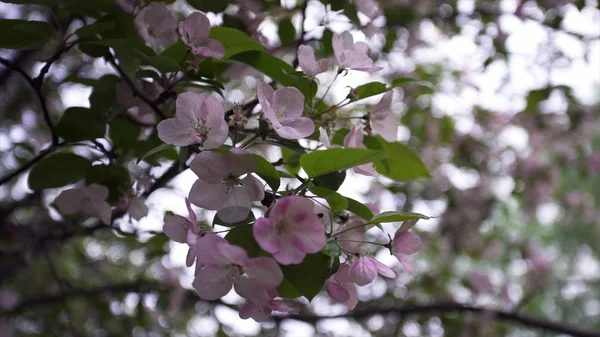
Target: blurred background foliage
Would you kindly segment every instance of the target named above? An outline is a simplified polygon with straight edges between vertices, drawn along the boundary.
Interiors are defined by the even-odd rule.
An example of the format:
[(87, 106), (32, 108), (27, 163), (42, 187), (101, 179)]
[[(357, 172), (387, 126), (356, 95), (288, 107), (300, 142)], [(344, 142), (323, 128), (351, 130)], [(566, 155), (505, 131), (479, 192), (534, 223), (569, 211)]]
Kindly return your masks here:
[[(432, 82), (437, 90), (431, 94), (414, 85), (395, 90), (400, 99), (394, 104), (405, 143), (418, 151), (432, 174), (432, 179), (393, 184), (386, 180), (368, 180), (364, 200), (379, 201), (382, 208), (420, 212), (437, 217), (420, 223), (413, 229), (423, 238), (424, 248), (414, 257), (415, 273), (361, 287), (357, 316), (321, 320), (317, 316), (345, 315), (345, 308), (320, 295), (295, 319), (277, 317), (264, 324), (238, 320), (234, 298), (212, 303), (201, 301), (190, 289), (182, 263), (172, 260), (174, 246), (162, 232), (148, 229), (128, 217), (121, 218), (116, 229), (62, 218), (49, 206), (56, 193), (29, 191), (25, 174), (0, 186), (0, 336), (236, 336), (240, 335), (301, 336), (557, 336), (490, 315), (451, 311), (393, 313), (382, 309), (448, 301), (518, 313), (592, 331), (600, 331), (600, 39), (600, 13), (597, 0), (501, 0), (379, 0), (381, 15), (372, 20), (359, 11), (360, 1), (177, 0), (168, 2), (179, 20), (195, 9), (208, 12), (212, 22), (242, 30), (263, 44), (271, 54), (293, 63), (298, 40), (315, 45), (321, 57), (332, 54), (331, 33), (353, 28), (370, 45), (372, 56), (383, 69), (376, 79), (390, 81), (402, 75)], [(66, 108), (88, 104), (91, 110), (103, 113), (114, 110), (117, 79), (100, 46), (87, 43), (62, 50), (41, 86), (52, 119), (56, 121)], [(17, 0), (0, 2), (0, 18), (45, 21), (54, 28), (38, 43), (2, 38), (3, 44), (22, 43), (23, 49), (0, 49), (0, 55), (34, 76), (63, 47), (64, 38), (115, 5), (114, 1)], [(0, 171), (3, 177), (32, 160), (52, 140), (44, 122), (35, 93), (21, 76), (7, 67), (0, 67)], [(227, 103), (253, 101), (260, 73), (241, 63), (213, 62), (200, 70), (206, 89), (224, 92)], [(116, 118), (110, 128), (116, 151), (134, 151), (137, 157), (160, 144), (154, 133), (132, 147), (128, 135), (141, 132), (135, 124)], [(156, 189), (166, 187), (177, 172), (172, 164), (178, 154), (164, 150), (155, 162)], [(103, 173), (99, 179), (113, 181), (116, 201), (130, 178), (131, 167), (123, 164), (121, 172)], [(358, 82), (350, 76), (341, 79), (325, 103), (338, 102)], [(88, 144), (75, 152), (90, 157), (106, 152), (97, 144)], [(122, 26), (114, 34), (136, 34), (124, 9)], [(119, 58), (128, 74), (135, 76), (138, 65)], [(353, 105), (346, 113), (360, 116), (365, 105)], [(168, 112), (173, 101), (157, 94)], [(326, 84), (334, 75), (326, 73), (320, 80)], [(163, 213), (152, 216), (160, 223)], [(372, 241), (384, 234), (373, 232)], [(7, 37), (10, 26), (0, 30)], [(153, 202), (168, 203), (164, 197)]]

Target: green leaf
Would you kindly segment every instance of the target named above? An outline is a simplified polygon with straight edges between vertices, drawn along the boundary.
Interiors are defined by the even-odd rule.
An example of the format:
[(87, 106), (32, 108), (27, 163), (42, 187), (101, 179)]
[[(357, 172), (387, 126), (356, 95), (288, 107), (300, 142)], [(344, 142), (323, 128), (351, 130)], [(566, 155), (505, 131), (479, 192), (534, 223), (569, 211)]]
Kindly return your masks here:
[(406, 212), (396, 211), (388, 211), (379, 214), (375, 216), (368, 222), (369, 224), (384, 223), (398, 222), (402, 221), (424, 219), (430, 219), (430, 217), (417, 213)]
[(345, 180), (346, 176), (346, 171), (335, 171), (330, 173), (317, 177), (313, 179), (313, 183), (317, 186), (319, 186), (336, 192)]
[(62, 138), (68, 141), (78, 141), (95, 139), (104, 137), (106, 130), (106, 125), (101, 114), (88, 108), (78, 107), (71, 107), (66, 110), (56, 126), (56, 133)]
[(426, 93), (433, 93), (435, 90), (435, 86), (431, 83), (427, 81), (412, 78), (400, 77), (401, 78), (396, 78), (392, 81), (391, 88), (401, 87), (412, 84), (419, 86), (425, 89), (426, 89)]
[(0, 49), (35, 49), (40, 47), (51, 37), (54, 32), (54, 27), (50, 24), (45, 22), (39, 21), (13, 20), (11, 19), (0, 19)]
[(383, 148), (387, 154), (387, 158), (383, 160), (376, 162), (374, 166), (377, 172), (381, 174), (397, 181), (404, 181), (411, 180), (423, 177), (431, 177), (426, 167), (417, 154), (405, 145), (399, 142), (390, 143), (380, 139)]
[(115, 29), (116, 23), (111, 21), (103, 22), (99, 21), (82, 27), (76, 30), (75, 33), (79, 38), (83, 38), (92, 37), (98, 34), (106, 32)]
[(251, 38), (241, 31), (233, 28), (225, 27), (213, 27), (209, 35), (210, 38), (220, 41), (225, 47), (225, 54), (222, 60), (226, 60), (237, 54), (249, 51), (264, 51), (264, 47), (258, 42)]
[(304, 296), (310, 301), (319, 293), (328, 277), (328, 270), (330, 258), (321, 253), (307, 255), (301, 264), (295, 265), (282, 266), (282, 269), (285, 279), (291, 284)]
[(392, 6), (386, 7), (384, 12), (386, 19), (387, 25), (392, 26), (400, 26), (404, 27), (411, 23), (411, 22), (415, 20), (415, 14), (413, 9), (409, 6), (395, 5), (397, 6)]
[(348, 201), (345, 197), (334, 191), (324, 188), (316, 186), (309, 187), (309, 189), (312, 193), (319, 197), (326, 199), (330, 207), (335, 211), (342, 211), (348, 208)]
[(222, 220), (216, 214), (213, 220), (213, 228), (214, 226), (215, 225), (219, 225), (232, 228), (234, 227), (238, 227), (243, 225), (247, 225), (255, 220), (255, 216), (254, 216), (253, 212), (249, 212), (249, 214), (247, 218), (241, 221), (234, 223), (229, 223)]
[(351, 198), (346, 198), (348, 201), (348, 205), (347, 209), (351, 212), (355, 214), (368, 221), (372, 219), (374, 215), (373, 214), (371, 210), (365, 205)]
[(137, 163), (141, 162), (142, 160), (146, 160), (147, 158), (160, 153), (167, 150), (176, 148), (175, 147), (175, 146), (171, 144), (168, 144), (164, 143), (154, 148), (149, 151), (145, 152), (142, 156), (137, 159)]
[(385, 92), (388, 90), (386, 84), (379, 82), (370, 82), (359, 86), (354, 89), (348, 96), (353, 100), (358, 100), (377, 95)]
[(2, 2), (9, 3), (18, 4), (29, 5), (33, 4), (38, 5), (45, 5), (50, 6), (55, 4), (57, 0), (2, 0)]
[(273, 165), (266, 160), (261, 156), (254, 154), (255, 162), (255, 173), (260, 176), (264, 180), (265, 180), (274, 192), (278, 190), (280, 183), (280, 177), (279, 173)]
[(341, 254), (341, 248), (335, 240), (328, 240), (325, 246), (322, 251), (325, 254), (331, 257), (339, 257)]
[(279, 22), (278, 33), (282, 46), (290, 46), (295, 43), (296, 35), (296, 30), (291, 20), (288, 18), (282, 20)]
[(160, 56), (153, 56), (147, 57), (142, 60), (146, 63), (154, 67), (162, 73), (166, 73), (175, 72), (181, 71), (182, 69), (180, 65), (177, 61), (170, 57), (164, 56), (158, 55)]
[(277, 287), (278, 295), (283, 298), (297, 298), (302, 296), (302, 293), (301, 293), (288, 281), (284, 278), (279, 286)]
[(261, 248), (255, 240), (253, 236), (252, 230), (252, 226), (247, 226), (243, 227), (239, 227), (232, 230), (224, 237), (231, 244), (236, 245), (245, 249), (249, 257), (256, 257), (261, 253)]
[(92, 163), (86, 158), (70, 153), (58, 153), (41, 160), (34, 165), (31, 170), (28, 177), (28, 187), (33, 190), (38, 190), (61, 187), (70, 184), (74, 183), (84, 178)]
[(358, 148), (332, 148), (324, 150), (314, 151), (311, 153), (305, 154), (300, 157), (300, 163), (303, 168), (310, 178), (326, 174), (331, 172), (343, 170), (357, 166), (386, 158), (386, 153), (382, 151)]
[(278, 58), (261, 51), (252, 50), (242, 52), (231, 57), (231, 59), (242, 62), (251, 66), (276, 81), (285, 86), (292, 86), (297, 88), (302, 92), (305, 97), (309, 97), (312, 93), (313, 96), (317, 91), (313, 83), (313, 89), (310, 88), (310, 82), (307, 78), (291, 75), (297, 72), (295, 69), (284, 61)]
[(286, 147), (280, 147), (282, 154), (282, 158), (284, 162), (291, 162), (296, 161), (296, 163), (294, 164), (288, 164), (284, 165), (284, 168), (292, 175), (294, 175), (298, 173), (300, 169), (300, 166), (298, 160), (301, 154)]
[(114, 119), (110, 124), (109, 132), (110, 138), (112, 142), (115, 147), (121, 150), (126, 150), (133, 149), (135, 146), (141, 131), (141, 127), (128, 120), (124, 119)]
[(224, 11), (229, 6), (229, 1), (223, 0), (187, 0), (187, 3), (191, 6), (201, 11), (206, 12), (220, 13)]
[(87, 42), (86, 44), (97, 45), (109, 47), (115, 50), (115, 51), (122, 52), (142, 60), (146, 59), (152, 56), (156, 56), (156, 53), (149, 47), (144, 44), (141, 40), (137, 39), (101, 39)]

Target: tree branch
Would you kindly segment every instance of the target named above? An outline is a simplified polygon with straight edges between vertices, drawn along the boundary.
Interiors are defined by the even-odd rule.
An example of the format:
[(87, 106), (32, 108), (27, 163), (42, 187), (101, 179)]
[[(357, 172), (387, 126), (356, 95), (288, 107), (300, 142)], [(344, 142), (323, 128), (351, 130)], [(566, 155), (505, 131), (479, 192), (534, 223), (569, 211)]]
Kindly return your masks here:
[(579, 337), (596, 337), (600, 336), (600, 331), (595, 332), (582, 330), (574, 327), (559, 323), (531, 317), (514, 312), (505, 311), (489, 308), (478, 307), (466, 305), (454, 302), (441, 302), (427, 305), (415, 305), (399, 307), (367, 309), (352, 311), (346, 314), (334, 316), (320, 316), (304, 315), (284, 317), (277, 317), (276, 320), (287, 319), (292, 319), (310, 323), (315, 323), (323, 319), (340, 318), (363, 319), (379, 314), (383, 315), (392, 313), (400, 315), (431, 314), (437, 313), (440, 314), (465, 314), (469, 313), (479, 315), (484, 315), (492, 319), (511, 322), (532, 328), (549, 331), (556, 333), (562, 333)]
[(27, 82), (34, 91), (41, 105), (44, 120), (48, 127), (51, 134), (52, 140), (52, 144), (56, 146), (59, 142), (59, 139), (57, 135), (54, 127), (50, 118), (50, 114), (47, 106), (45, 98), (41, 90), (41, 81), (35, 80), (28, 75), (20, 66), (7, 59), (0, 57), (0, 63), (6, 67), (22, 75), (22, 76)]
[(59, 147), (66, 143), (57, 143), (57, 144), (47, 149), (41, 151), (38, 155), (28, 162), (16, 170), (9, 174), (1, 178), (0, 179), (0, 186), (1, 186), (24, 172), (36, 163), (52, 153)]

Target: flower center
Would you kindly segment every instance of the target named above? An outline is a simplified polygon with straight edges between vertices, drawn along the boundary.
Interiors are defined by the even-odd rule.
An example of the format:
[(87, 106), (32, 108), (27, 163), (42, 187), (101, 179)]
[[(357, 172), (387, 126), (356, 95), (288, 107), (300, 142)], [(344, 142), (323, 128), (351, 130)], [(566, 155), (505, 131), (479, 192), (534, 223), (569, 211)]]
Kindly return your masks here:
[(199, 119), (195, 121), (195, 122), (192, 126), (192, 128), (199, 140), (198, 142), (202, 145), (206, 140), (211, 129), (211, 127), (206, 120), (202, 119)]
[(230, 264), (225, 267), (225, 268), (229, 270), (229, 275), (231, 279), (232, 282), (234, 282), (242, 276), (244, 272), (243, 269), (243, 267), (237, 264)]
[(289, 232), (290, 228), (290, 224), (289, 223), (286, 219), (283, 219), (278, 222), (277, 221), (276, 228), (277, 234), (280, 235), (280, 234)]
[(284, 111), (283, 112), (280, 108), (276, 108), (275, 111), (276, 115), (280, 120), (284, 118), (285, 118), (286, 115)]
[(238, 186), (242, 186), (241, 179), (237, 176), (232, 173), (228, 173), (223, 179), (222, 184), (223, 182), (225, 193), (229, 193), (229, 192), (233, 187)]

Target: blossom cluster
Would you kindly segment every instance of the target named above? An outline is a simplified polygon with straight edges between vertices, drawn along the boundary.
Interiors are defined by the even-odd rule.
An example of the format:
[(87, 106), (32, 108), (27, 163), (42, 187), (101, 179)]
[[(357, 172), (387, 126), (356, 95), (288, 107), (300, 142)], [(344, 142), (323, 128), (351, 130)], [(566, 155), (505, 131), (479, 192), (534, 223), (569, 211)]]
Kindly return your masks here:
[[(421, 248), (421, 239), (404, 227), (396, 232), (393, 239), (386, 243), (366, 242), (367, 230), (374, 225), (355, 215), (336, 213), (328, 209), (329, 223), (324, 221), (321, 206), (303, 191), (270, 191), (274, 201), (265, 203), (264, 216), (255, 220), (251, 210), (266, 199), (265, 186), (258, 177), (256, 156), (232, 139), (229, 144), (230, 129), (238, 131), (247, 120), (238, 106), (229, 124), (221, 98), (216, 95), (189, 91), (181, 93), (176, 97), (174, 117), (160, 121), (157, 126), (158, 136), (163, 142), (176, 146), (191, 146), (198, 152), (188, 167), (198, 176), (185, 200), (189, 214), (187, 218), (177, 215), (165, 215), (163, 231), (172, 240), (189, 246), (186, 262), (187, 267), (195, 266), (195, 277), (192, 285), (202, 299), (215, 300), (224, 296), (233, 288), (246, 301), (239, 312), (241, 317), (264, 321), (273, 311), (299, 313), (299, 306), (279, 297), (278, 287), (284, 280), (283, 266), (302, 264), (307, 255), (321, 253), (329, 242), (340, 248), (341, 265), (330, 260), (330, 275), (324, 285), (331, 299), (353, 309), (358, 301), (356, 287), (370, 284), (379, 275), (392, 278), (397, 275), (392, 269), (374, 258), (362, 246), (369, 243), (385, 247), (399, 260), (405, 272), (413, 273), (409, 257)], [(155, 52), (163, 51), (177, 40), (176, 32), (195, 58), (194, 64), (208, 57), (223, 58), (226, 51), (221, 42), (209, 38), (211, 27), (208, 18), (203, 13), (195, 12), (178, 24), (163, 3), (153, 2), (139, 11), (135, 20), (140, 35)], [(306, 110), (305, 96), (299, 89), (290, 86), (275, 89), (269, 84), (262, 82), (257, 86), (257, 96), (262, 112), (260, 116), (268, 126), (267, 132), (287, 140), (303, 139), (312, 136), (320, 125), (319, 138), (325, 147), (332, 147), (328, 130), (332, 132), (332, 125), (326, 125), (319, 115)], [(355, 41), (349, 32), (333, 35), (334, 58), (317, 60), (313, 48), (302, 44), (298, 50), (299, 66), (310, 80), (337, 64), (339, 74), (344, 70), (371, 72), (380, 71), (368, 54), (368, 44)], [(82, 213), (87, 216), (99, 217), (104, 224), (111, 224), (111, 207), (107, 201), (109, 190), (105, 186), (93, 184), (63, 191), (56, 200), (56, 207), (64, 214)], [(393, 92), (389, 91), (368, 112), (363, 125), (352, 125), (343, 142), (345, 148), (364, 148), (364, 134), (373, 131), (389, 142), (397, 141), (398, 125), (392, 113)], [(252, 238), (261, 249), (259, 256), (249, 256), (249, 252), (208, 229), (200, 228), (192, 205), (215, 212), (219, 220), (232, 225), (231, 232), (245, 226), (252, 226)], [(145, 189), (141, 187), (127, 192), (119, 204), (137, 221), (148, 213), (142, 196)], [(371, 176), (379, 175), (371, 163), (352, 167), (356, 173)], [(334, 231), (333, 217), (340, 220)], [(132, 99), (129, 107), (140, 102)], [(136, 186), (143, 186), (140, 180)]]

